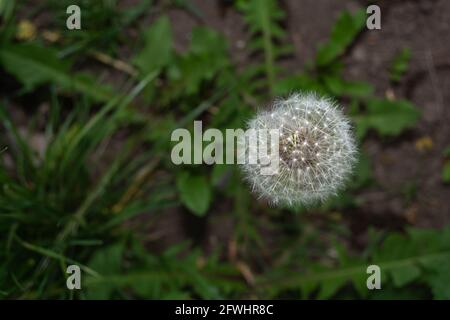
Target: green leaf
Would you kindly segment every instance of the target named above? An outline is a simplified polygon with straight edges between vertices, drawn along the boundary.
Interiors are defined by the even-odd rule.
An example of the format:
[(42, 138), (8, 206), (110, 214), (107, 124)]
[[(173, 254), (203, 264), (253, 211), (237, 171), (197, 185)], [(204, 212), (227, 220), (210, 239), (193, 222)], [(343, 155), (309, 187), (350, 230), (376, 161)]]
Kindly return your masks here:
[(255, 51), (262, 50), (264, 53), (264, 72), (270, 92), (274, 93), (274, 87), (276, 83), (275, 78), (277, 69), (275, 65), (276, 58), (281, 55), (292, 52), (292, 47), (279, 45), (275, 46), (274, 41), (281, 41), (286, 38), (286, 33), (281, 27), (279, 23), (284, 18), (285, 14), (281, 9), (276, 0), (242, 0), (237, 2), (237, 7), (244, 15), (244, 19), (248, 25), (250, 31), (253, 36), (249, 43), (249, 47)]
[(446, 259), (440, 259), (436, 260), (433, 264), (428, 264), (428, 268), (432, 267), (431, 268), (431, 274), (425, 278), (427, 282), (431, 287), (434, 299), (438, 299), (449, 300), (450, 298), (450, 285), (449, 287), (450, 279), (450, 258)]
[(15, 4), (16, 6), (15, 0), (0, 0), (0, 17), (2, 17), (3, 21), (9, 21), (12, 16), (13, 16), (14, 10)]
[(95, 252), (95, 253), (89, 261), (88, 266), (97, 272), (101, 275), (108, 275), (115, 274), (119, 272), (122, 259), (123, 250), (124, 248), (123, 244), (119, 243), (120, 244), (115, 244), (99, 250)]
[(166, 16), (162, 16), (151, 25), (144, 33), (144, 47), (133, 59), (134, 64), (136, 65), (143, 74), (147, 74), (165, 67), (171, 60), (173, 52), (172, 43), (172, 36), (170, 22)]
[[(111, 276), (120, 274), (121, 265), (122, 261), (122, 257), (124, 249), (124, 245), (120, 243), (119, 244), (115, 244), (100, 250), (96, 251), (90, 260), (88, 266), (99, 273), (101, 278), (107, 276)], [(96, 285), (93, 284), (89, 286), (87, 290), (87, 294), (88, 298), (93, 299), (108, 299), (114, 289), (114, 286), (109, 284), (106, 282), (101, 282), (100, 284)], [(88, 278), (86, 283), (94, 283), (93, 279)]]
[(275, 95), (286, 95), (292, 92), (297, 91), (314, 91), (321, 94), (326, 94), (327, 92), (324, 87), (320, 82), (306, 74), (298, 74), (291, 76), (285, 77), (276, 82), (274, 89)]
[(74, 90), (87, 95), (96, 100), (105, 101), (111, 99), (113, 95), (110, 89), (97, 83), (88, 75), (79, 73), (71, 75), (70, 68), (70, 64), (58, 58), (57, 53), (54, 49), (44, 47), (34, 44), (19, 44), (6, 46), (0, 49), (0, 63), (4, 69), (15, 76), (19, 81), (23, 83), (25, 90), (30, 90), (40, 85), (50, 82), (60, 85), (64, 90)]
[(404, 48), (403, 50), (394, 57), (390, 71), (390, 77), (391, 81), (396, 82), (400, 81), (401, 78), (407, 70), (411, 55), (411, 52), (409, 48)]
[(450, 276), (449, 269), (447, 269), (441, 273), (437, 274), (434, 275), (428, 278), (428, 281), (432, 287), (432, 290), (434, 299), (445, 300), (449, 300), (450, 298), (450, 285), (449, 287), (450, 280)]
[(367, 103), (367, 114), (354, 116), (354, 119), (356, 123), (356, 131), (358, 138), (362, 139), (366, 134), (369, 129), (375, 129), (381, 136), (394, 136), (399, 134), (405, 129), (413, 127), (417, 122), (420, 116), (420, 111), (409, 102), (407, 101), (393, 101), (377, 99), (370, 99)]
[(397, 288), (406, 286), (419, 279), (432, 290), (435, 298), (444, 299), (449, 298), (450, 290), (448, 289), (450, 264), (450, 228), (440, 230), (407, 229), (407, 234), (395, 233), (388, 235), (381, 246), (374, 247), (374, 251), (369, 258), (354, 256), (349, 256), (343, 247), (336, 248), (339, 256), (339, 264), (332, 267), (325, 267), (321, 265), (313, 265), (307, 271), (297, 275), (293, 274), (288, 276), (277, 274), (259, 280), (259, 286), (276, 286), (276, 290), (281, 291), (288, 289), (297, 289), (308, 290), (319, 287), (318, 298), (328, 298), (334, 296), (338, 292), (339, 288), (350, 282), (361, 296), (365, 296), (367, 292), (366, 281), (368, 276), (366, 269), (368, 265), (373, 264), (380, 266), (382, 278), (382, 286), (388, 285), (390, 277)]
[(211, 188), (209, 182), (205, 176), (199, 176), (193, 175), (188, 172), (183, 172), (177, 176), (177, 185), (181, 200), (183, 204), (195, 214), (198, 216), (204, 216), (208, 209), (211, 201)]
[(195, 27), (192, 32), (192, 36), (189, 51), (183, 55), (176, 58), (168, 69), (167, 74), (170, 81), (167, 90), (168, 99), (178, 98), (181, 96), (192, 95), (198, 93), (202, 84), (206, 81), (211, 81), (219, 72), (223, 72), (229, 64), (227, 49), (227, 44), (223, 36), (210, 28), (200, 27)]
[[(450, 161), (448, 160), (447, 160), (444, 165), (444, 167), (442, 173), (442, 178), (445, 183), (450, 183)], [(450, 157), (450, 146), (446, 148), (443, 153), (445, 157)]]
[(445, 183), (450, 183), (450, 161), (447, 161), (444, 166), (442, 174), (442, 178)]
[(399, 269), (394, 269), (391, 271), (391, 275), (393, 279), (394, 285), (397, 287), (401, 287), (410, 283), (419, 277), (421, 273), (421, 271), (417, 266), (413, 265), (406, 265)]
[(326, 76), (324, 79), (325, 83), (328, 88), (330, 92), (337, 96), (347, 96), (357, 98), (367, 97), (373, 93), (373, 86), (367, 83), (363, 82), (350, 82), (346, 81), (338, 76)]
[(361, 10), (353, 15), (347, 12), (343, 12), (337, 21), (334, 27), (329, 41), (324, 45), (319, 48), (316, 60), (317, 66), (324, 66), (330, 63), (342, 54), (343, 54), (346, 48), (352, 43), (354, 39), (361, 31), (364, 27), (366, 22), (366, 16), (365, 11)]
[(317, 299), (326, 299), (330, 298), (346, 283), (347, 279), (343, 278), (336, 278), (326, 282), (326, 285), (321, 286), (317, 296)]

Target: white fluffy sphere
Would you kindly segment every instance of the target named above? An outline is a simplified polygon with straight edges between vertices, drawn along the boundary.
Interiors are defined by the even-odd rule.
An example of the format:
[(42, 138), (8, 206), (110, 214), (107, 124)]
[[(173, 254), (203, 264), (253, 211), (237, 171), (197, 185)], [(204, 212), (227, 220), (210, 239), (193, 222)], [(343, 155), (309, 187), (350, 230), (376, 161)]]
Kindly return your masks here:
[[(347, 118), (333, 100), (312, 94), (295, 94), (284, 100), (277, 100), (269, 111), (260, 111), (248, 124), (249, 129), (264, 130), (279, 129), (279, 169), (276, 174), (268, 175), (261, 174), (261, 165), (247, 163), (240, 165), (246, 178), (250, 183), (254, 192), (274, 204), (289, 205), (309, 205), (322, 201), (335, 194), (344, 184), (351, 174), (355, 161), (356, 147), (351, 126)], [(246, 152), (254, 152), (246, 146)]]

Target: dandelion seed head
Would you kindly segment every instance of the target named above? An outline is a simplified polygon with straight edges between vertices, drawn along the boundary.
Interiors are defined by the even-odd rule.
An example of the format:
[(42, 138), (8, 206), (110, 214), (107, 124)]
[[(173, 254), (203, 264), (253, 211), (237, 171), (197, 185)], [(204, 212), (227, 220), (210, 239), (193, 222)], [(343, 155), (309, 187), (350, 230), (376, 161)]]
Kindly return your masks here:
[[(279, 129), (279, 169), (276, 174), (268, 175), (262, 175), (257, 165), (246, 163), (241, 166), (243, 173), (257, 195), (276, 205), (309, 205), (323, 201), (338, 192), (344, 185), (351, 174), (356, 159), (356, 146), (350, 122), (335, 102), (330, 99), (312, 94), (294, 94), (286, 99), (276, 101), (269, 112), (265, 111), (258, 112), (248, 125), (250, 129), (262, 130)], [(252, 152), (252, 148), (245, 151)]]

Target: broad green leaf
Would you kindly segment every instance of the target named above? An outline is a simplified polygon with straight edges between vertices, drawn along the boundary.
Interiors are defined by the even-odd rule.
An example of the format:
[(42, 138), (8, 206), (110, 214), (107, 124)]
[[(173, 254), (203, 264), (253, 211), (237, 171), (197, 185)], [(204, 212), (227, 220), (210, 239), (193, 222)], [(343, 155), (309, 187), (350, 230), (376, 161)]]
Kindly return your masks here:
[(346, 81), (338, 76), (328, 76), (324, 78), (326, 86), (327, 86), (330, 92), (337, 96), (348, 96), (358, 98), (369, 96), (373, 93), (373, 88), (370, 84), (363, 82), (352, 82)]
[(170, 61), (173, 55), (172, 38), (171, 28), (169, 19), (165, 16), (162, 16), (151, 25), (144, 33), (144, 47), (133, 59), (134, 64), (138, 67), (141, 72), (145, 74), (155, 71), (166, 66)]
[(375, 129), (381, 136), (394, 136), (399, 134), (405, 129), (413, 127), (420, 117), (420, 111), (408, 101), (393, 101), (377, 99), (370, 99), (367, 103), (367, 110), (365, 114), (354, 116), (354, 119), (356, 123), (356, 131), (358, 138), (362, 139), (366, 134), (369, 129)]
[(317, 299), (326, 299), (330, 298), (344, 285), (345, 285), (348, 279), (344, 278), (336, 278), (325, 282), (324, 285), (321, 286), (317, 296)]
[[(124, 248), (123, 244), (115, 244), (99, 250), (93, 255), (88, 264), (88, 266), (100, 274), (100, 278), (107, 276), (112, 276), (120, 274), (123, 252)], [(113, 291), (114, 287), (106, 282), (101, 282), (98, 284), (93, 284), (95, 283), (94, 279), (89, 279), (88, 277), (87, 282), (93, 285), (88, 286), (87, 293), (88, 298), (93, 299), (108, 299)]]
[(229, 64), (227, 49), (227, 45), (222, 35), (211, 29), (203, 27), (195, 27), (192, 32), (192, 38), (188, 52), (174, 60), (168, 69), (168, 77), (170, 81), (166, 94), (169, 95), (168, 99), (180, 98), (178, 96), (192, 95), (198, 93), (202, 84), (206, 81), (211, 81), (218, 73), (223, 71)]
[(323, 66), (328, 64), (344, 53), (345, 49), (352, 43), (354, 39), (361, 31), (364, 27), (366, 22), (366, 16), (365, 11), (361, 10), (353, 15), (347, 12), (343, 12), (338, 19), (334, 27), (329, 41), (324, 45), (320, 47), (317, 55), (316, 62), (318, 66)]
[(442, 174), (442, 178), (445, 183), (449, 183), (450, 181), (450, 162), (447, 162), (444, 166)]
[(198, 216), (203, 216), (207, 211), (209, 207), (211, 199), (211, 187), (206, 177), (202, 176), (193, 175), (188, 172), (183, 172), (177, 176), (177, 185), (181, 200), (183, 204), (195, 214)]
[(450, 267), (450, 257), (447, 257), (447, 259), (439, 259), (432, 267), (432, 271), (430, 275), (425, 279), (431, 287), (434, 299), (445, 300), (450, 300), (450, 271), (449, 273)]
[(390, 79), (394, 82), (398, 82), (407, 70), (411, 54), (411, 53), (410, 49), (406, 48), (403, 49), (403, 50), (394, 57), (390, 71)]
[(400, 268), (394, 269), (390, 273), (393, 279), (394, 285), (397, 287), (401, 287), (405, 285), (410, 283), (419, 277), (421, 273), (421, 270), (416, 266), (412, 264), (410, 265), (406, 265)]
[(89, 75), (77, 73), (72, 75), (69, 63), (65, 62), (58, 58), (57, 53), (54, 49), (44, 47), (34, 44), (19, 44), (6, 46), (0, 49), (0, 63), (4, 69), (15, 76), (18, 80), (24, 84), (25, 90), (30, 90), (40, 85), (50, 82), (60, 85), (64, 90), (73, 90), (87, 95), (96, 100), (106, 101), (113, 97), (111, 90), (103, 85), (96, 83)]
[(434, 299), (445, 300), (450, 300), (450, 285), (449, 287), (450, 279), (450, 274), (446, 268), (445, 272), (438, 274), (440, 275), (435, 275), (429, 278), (428, 281), (432, 287), (432, 290)]
[(88, 266), (97, 272), (101, 275), (109, 275), (119, 273), (122, 259), (123, 250), (124, 248), (123, 244), (119, 243), (120, 244), (115, 244), (97, 251), (95, 253), (91, 258), (88, 264)]

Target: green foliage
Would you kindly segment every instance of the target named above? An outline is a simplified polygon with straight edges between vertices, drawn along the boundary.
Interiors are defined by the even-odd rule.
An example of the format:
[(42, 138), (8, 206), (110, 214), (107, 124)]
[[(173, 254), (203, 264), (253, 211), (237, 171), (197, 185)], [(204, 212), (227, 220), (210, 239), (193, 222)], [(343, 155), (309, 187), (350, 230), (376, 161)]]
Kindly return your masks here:
[[(100, 275), (96, 277), (106, 277), (120, 274), (121, 267), (124, 250), (123, 244), (115, 244), (108, 247), (97, 250), (95, 253), (90, 259), (88, 263), (88, 266)], [(110, 298), (112, 291), (113, 293), (114, 286), (107, 282), (103, 282), (103, 286), (92, 286), (88, 288), (87, 294), (87, 298), (92, 299), (106, 299)], [(90, 279), (88, 278), (86, 283), (90, 283)]]
[(445, 183), (449, 183), (450, 181), (450, 164), (447, 162), (444, 167), (442, 174), (442, 178)]
[[(171, 60), (173, 54), (171, 29), (168, 17), (162, 16), (144, 32), (144, 48), (135, 56), (133, 60), (136, 65), (143, 74), (147, 74), (165, 67)], [(148, 57), (154, 57), (151, 59)]]
[(411, 50), (407, 48), (405, 48), (395, 56), (392, 62), (392, 63), (390, 71), (390, 77), (391, 81), (395, 82), (399, 82), (407, 70), (411, 55)]
[(450, 291), (442, 283), (448, 283), (448, 268), (450, 261), (450, 247), (449, 243), (450, 228), (438, 231), (411, 229), (405, 234), (392, 233), (387, 236), (380, 246), (375, 247), (368, 257), (349, 255), (343, 247), (338, 247), (338, 257), (335, 265), (326, 267), (321, 263), (315, 263), (310, 266), (307, 271), (301, 271), (299, 275), (293, 275), (286, 278), (275, 276), (260, 279), (262, 285), (267, 286), (272, 283), (276, 284), (275, 294), (288, 289), (301, 288), (304, 297), (314, 297), (320, 299), (325, 299), (333, 297), (339, 298), (343, 288), (350, 283), (356, 293), (362, 297), (371, 298), (373, 294), (366, 288), (366, 281), (368, 277), (366, 270), (369, 265), (374, 264), (380, 266), (382, 278), (382, 286), (388, 286), (392, 283), (394, 287), (399, 288), (407, 287), (415, 282), (419, 282), (429, 289), (435, 299), (448, 299)]
[(329, 64), (341, 55), (343, 54), (346, 49), (354, 40), (354, 39), (361, 31), (365, 27), (366, 19), (366, 13), (362, 10), (360, 10), (353, 15), (347, 12), (343, 12), (338, 19), (334, 27), (330, 38), (328, 42), (322, 46), (320, 48), (317, 55), (316, 62), (318, 66), (324, 66)]
[(324, 76), (324, 84), (330, 93), (336, 96), (348, 96), (356, 98), (363, 98), (372, 95), (373, 91), (373, 87), (369, 84), (364, 82), (354, 82), (346, 81), (337, 75), (332, 75), (328, 76)]
[(294, 91), (314, 91), (321, 94), (330, 95), (337, 97), (350, 97), (354, 99), (361, 99), (369, 97), (373, 94), (373, 86), (367, 83), (359, 81), (348, 81), (344, 79), (341, 74), (343, 66), (338, 59), (348, 48), (363, 28), (365, 24), (365, 12), (359, 11), (353, 15), (346, 12), (342, 13), (338, 19), (328, 42), (320, 47), (317, 57), (314, 64), (307, 64), (305, 72), (289, 76), (277, 82), (275, 86), (275, 94), (284, 95)]
[[(445, 183), (450, 183), (450, 160), (447, 159), (447, 160), (444, 165), (444, 167), (442, 173), (442, 178)], [(450, 146), (445, 149), (444, 154), (445, 157), (450, 158)]]
[(0, 49), (0, 63), (5, 69), (16, 77), (24, 86), (24, 90), (29, 91), (43, 84), (50, 82), (57, 84), (66, 91), (71, 90), (85, 94), (96, 100), (105, 101), (112, 98), (113, 94), (109, 88), (97, 83), (89, 75), (79, 73), (71, 75), (70, 68), (70, 64), (67, 60), (62, 61), (55, 50), (38, 45), (32, 44), (20, 44), (16, 45), (5, 46)]
[[(92, 259), (92, 267), (95, 262), (100, 275), (93, 275), (86, 280), (89, 298), (107, 298), (116, 297), (120, 289), (131, 289), (136, 296), (154, 299), (187, 299), (195, 297), (206, 299), (218, 299), (223, 298), (225, 293), (229, 295), (242, 291), (242, 284), (231, 279), (225, 281), (222, 277), (232, 277), (237, 275), (236, 270), (232, 267), (224, 263), (220, 263), (215, 254), (206, 259), (195, 249), (181, 259), (178, 255), (189, 248), (184, 244), (176, 245), (157, 256), (149, 253), (135, 238), (131, 243), (130, 250), (131, 254), (126, 259), (134, 268), (130, 270), (122, 263), (123, 245), (119, 244), (98, 251)], [(185, 290), (191, 286), (192, 291)]]
[(0, 2), (0, 18), (1, 16), (4, 21), (9, 21), (9, 20), (12, 16), (14, 11), (15, 1), (15, 0), (8, 1), (4, 0), (3, 0), (1, 1)]
[(195, 94), (201, 89), (201, 85), (207, 81), (211, 81), (222, 70), (227, 68), (229, 61), (227, 51), (227, 44), (223, 37), (215, 31), (204, 27), (195, 27), (192, 32), (192, 36), (190, 46), (188, 52), (180, 56), (178, 56), (168, 70), (168, 79), (170, 80), (167, 90), (170, 95), (176, 97), (191, 95)]
[[(317, 57), (299, 72), (292, 74), (280, 67), (280, 59), (292, 53), (287, 32), (283, 28), (285, 16), (280, 2), (273, 0), (243, 0), (236, 3), (251, 36), (247, 49), (251, 63), (238, 69), (230, 58), (228, 41), (219, 31), (203, 26), (193, 27), (187, 51), (174, 51), (173, 27), (166, 13), (174, 3), (202, 20), (203, 14), (189, 1), (167, 1), (157, 11), (162, 12), (151, 25), (142, 29), (138, 19), (144, 13), (153, 13), (150, 0), (141, 0), (136, 6), (124, 9), (114, 0), (89, 1), (49, 0), (39, 5), (56, 17), (49, 28), (65, 24), (67, 4), (80, 4), (83, 14), (83, 31), (64, 31), (58, 43), (44, 45), (39, 39), (24, 44), (14, 40), (16, 17), (14, 1), (0, 1), (1, 29), (0, 68), (20, 83), (21, 89), (5, 96), (0, 107), (0, 122), (5, 131), (0, 140), (0, 234), (0, 298), (38, 298), (125, 299), (132, 298), (162, 299), (297, 298), (449, 298), (450, 230), (408, 230), (404, 233), (370, 231), (368, 243), (363, 251), (350, 246), (354, 241), (345, 215), (358, 213), (359, 192), (374, 182), (371, 161), (361, 145), (360, 158), (348, 187), (335, 198), (317, 208), (272, 208), (252, 198), (236, 167), (227, 165), (175, 167), (170, 163), (170, 133), (176, 128), (189, 126), (193, 120), (201, 119), (210, 127), (222, 129), (243, 127), (255, 108), (279, 95), (283, 96), (295, 91), (313, 91), (334, 97), (345, 105), (354, 122), (361, 143), (371, 129), (383, 137), (397, 136), (417, 123), (420, 113), (409, 101), (391, 101), (375, 97), (372, 83), (344, 79), (342, 58), (365, 25), (365, 12), (341, 13), (328, 41), (319, 48)], [(99, 83), (90, 75), (73, 71), (80, 66), (88, 66), (93, 52), (101, 50), (113, 58), (122, 46), (133, 49), (130, 60), (139, 72), (127, 79), (128, 94)], [(208, 237), (219, 243), (207, 255), (202, 250), (204, 242), (187, 243), (184, 233), (170, 240), (172, 224), (165, 211), (184, 213), (183, 206), (208, 224), (208, 231), (218, 227), (221, 231)], [(83, 291), (71, 293), (65, 288), (66, 268), (69, 263), (81, 266)], [(27, 121), (16, 123), (15, 108), (20, 108), (24, 92), (42, 100), (46, 110), (33, 111), (37, 104), (26, 110)], [(381, 266), (383, 290), (375, 292), (366, 289), (366, 268), (370, 263)], [(409, 55), (404, 51), (394, 59), (390, 78), (397, 82), (407, 69)], [(446, 158), (443, 181), (450, 182), (450, 165)], [(139, 38), (135, 44), (128, 34), (129, 28), (138, 30)], [(230, 227), (212, 219), (226, 217)], [(44, 142), (36, 146), (36, 136)], [(161, 221), (168, 221), (168, 226), (159, 226)], [(26, 18), (34, 19), (33, 9)]]
[(407, 101), (396, 101), (382, 100), (373, 98), (367, 101), (367, 109), (365, 113), (361, 115), (353, 116), (356, 123), (356, 132), (358, 137), (362, 138), (365, 136), (369, 129), (375, 129), (381, 136), (394, 136), (399, 134), (404, 130), (410, 128), (416, 124), (419, 118), (420, 114), (419, 110)]
[(181, 172), (177, 178), (177, 185), (181, 200), (183, 204), (195, 214), (199, 216), (203, 216), (207, 211), (211, 201), (211, 190), (210, 185), (207, 179), (203, 176), (193, 175), (188, 172)]
[[(142, 0), (136, 5), (127, 9), (119, 8), (119, 1), (115, 0), (98, 0), (94, 1), (88, 0), (47, 0), (45, 8), (53, 13), (53, 23), (52, 27), (63, 32), (65, 43), (65, 54), (71, 55), (78, 52), (82, 53), (86, 50), (93, 49), (101, 49), (105, 50), (109, 53), (116, 52), (118, 42), (128, 41), (127, 39), (121, 36), (121, 30), (135, 22), (135, 19), (147, 11), (153, 2), (152, 0)], [(68, 30), (65, 26), (67, 17), (66, 10), (71, 5), (79, 5), (82, 14), (81, 23), (81, 30)]]
[[(249, 77), (257, 77), (262, 71), (266, 79), (264, 85), (269, 88), (270, 92), (273, 93), (276, 80), (276, 76), (278, 69), (275, 64), (277, 58), (286, 54), (291, 53), (292, 49), (291, 46), (277, 44), (286, 40), (287, 36), (285, 30), (283, 30), (279, 24), (281, 20), (285, 17), (285, 13), (280, 9), (276, 0), (244, 0), (237, 2), (237, 7), (243, 14), (246, 22), (253, 37), (250, 41), (249, 48), (254, 51), (258, 52), (262, 51), (264, 54), (264, 65), (262, 68), (260, 64), (254, 64), (248, 69)], [(255, 79), (253, 87), (257, 89), (261, 89), (261, 82)]]
[[(2, 160), (0, 179), (2, 187), (0, 195), (0, 232), (9, 236), (0, 242), (0, 258), (8, 275), (2, 287), (8, 288), (8, 295), (27, 297), (40, 296), (50, 284), (48, 277), (56, 272), (62, 277), (66, 273), (57, 271), (60, 264), (73, 263), (84, 265), (79, 261), (75, 261), (67, 257), (80, 245), (77, 256), (84, 260), (92, 249), (87, 245), (72, 243), (84, 243), (95, 238), (95, 242), (108, 242), (111, 237), (110, 228), (115, 225), (114, 221), (123, 215), (130, 217), (146, 210), (156, 210), (164, 205), (167, 200), (167, 189), (163, 186), (150, 197), (130, 203), (123, 202), (124, 195), (128, 193), (139, 172), (137, 164), (150, 156), (144, 154), (136, 159), (130, 158), (135, 147), (131, 136), (129, 146), (123, 146), (122, 154), (102, 170), (100, 176), (97, 168), (87, 163), (92, 156), (102, 158), (104, 151), (98, 148), (111, 138), (121, 127), (120, 118), (122, 113), (136, 95), (154, 78), (154, 74), (145, 78), (124, 98), (112, 100), (87, 121), (83, 121), (82, 108), (75, 109), (72, 116), (62, 121), (57, 115), (49, 124), (46, 140), (47, 145), (44, 155), (39, 155), (14, 125), (5, 106), (1, 104), (0, 117), (3, 125), (11, 134), (8, 140), (2, 144), (8, 146), (7, 153), (15, 165), (7, 170)], [(59, 114), (61, 107), (57, 99), (52, 106), (52, 114)], [(23, 264), (21, 256), (28, 256), (29, 264)], [(97, 171), (98, 179), (92, 180), (93, 174)], [(45, 268), (35, 268), (42, 263)]]
[[(225, 76), (230, 64), (227, 52), (227, 45), (225, 39), (218, 33), (211, 29), (203, 27), (196, 27), (192, 30), (192, 34), (189, 48), (186, 53), (176, 54), (172, 47), (171, 29), (167, 17), (161, 17), (144, 32), (144, 47), (134, 58), (134, 62), (137, 66), (143, 75), (156, 69), (164, 75), (165, 84), (158, 96), (159, 96), (158, 102), (164, 106), (175, 100), (180, 100), (189, 97), (199, 95), (207, 82), (214, 82), (216, 76), (220, 71)], [(156, 100), (154, 89), (149, 96)], [(147, 59), (150, 55), (153, 59)]]

